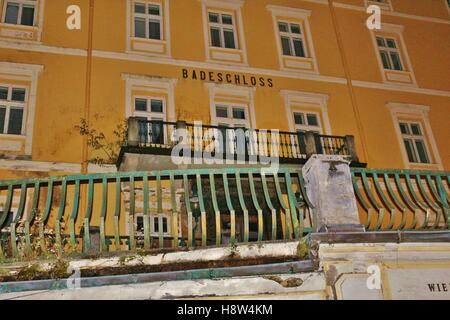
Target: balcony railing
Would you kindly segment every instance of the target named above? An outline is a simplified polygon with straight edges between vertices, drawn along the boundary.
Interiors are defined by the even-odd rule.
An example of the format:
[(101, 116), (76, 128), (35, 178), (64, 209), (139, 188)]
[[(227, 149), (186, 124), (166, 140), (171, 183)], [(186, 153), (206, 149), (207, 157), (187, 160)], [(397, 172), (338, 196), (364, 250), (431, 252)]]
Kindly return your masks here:
[[(177, 249), (189, 247), (217, 246), (234, 243), (300, 239), (309, 233), (317, 231), (317, 210), (308, 197), (308, 187), (301, 171), (283, 167), (273, 172), (259, 168), (223, 168), (214, 170), (198, 169), (115, 173), (0, 181), (0, 258), (44, 255), (52, 253), (101, 252), (145, 249)], [(352, 169), (353, 186), (358, 204), (361, 222), (368, 231), (386, 231), (401, 230), (424, 231), (446, 230), (450, 229), (450, 173), (425, 171)]]
[(248, 161), (253, 158), (257, 162), (263, 157), (277, 157), (281, 163), (303, 163), (313, 154), (339, 155), (345, 156), (354, 163), (358, 163), (353, 136), (341, 136), (323, 135), (312, 132), (291, 132), (268, 130), (223, 127), (219, 126), (190, 124), (183, 121), (171, 122), (152, 120), (143, 120), (139, 118), (129, 118), (128, 125), (128, 138), (124, 147), (128, 152), (145, 153), (164, 155), (171, 155), (174, 146), (181, 142), (188, 146), (192, 157), (208, 152), (215, 158), (242, 160)]

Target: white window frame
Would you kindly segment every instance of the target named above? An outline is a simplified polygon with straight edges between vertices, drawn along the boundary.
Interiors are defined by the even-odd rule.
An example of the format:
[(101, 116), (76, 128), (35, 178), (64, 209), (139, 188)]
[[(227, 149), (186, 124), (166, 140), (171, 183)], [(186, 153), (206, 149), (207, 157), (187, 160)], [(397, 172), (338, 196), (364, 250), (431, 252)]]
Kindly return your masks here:
[[(126, 53), (139, 53), (154, 56), (171, 58), (171, 43), (170, 20), (170, 0), (164, 0), (160, 3), (154, 2), (147, 0), (125, 0), (126, 2), (127, 17), (126, 26)], [(157, 5), (160, 7), (160, 15), (161, 19), (160, 28), (161, 38), (160, 40), (145, 38), (135, 37), (134, 9), (134, 5), (136, 2)], [(144, 52), (132, 48), (133, 41), (142, 41), (148, 49), (145, 49)], [(148, 22), (146, 25), (146, 31), (148, 28)]]
[[(2, 18), (1, 22), (5, 24), (26, 27), (35, 27), (37, 24), (38, 1), (24, 0), (4, 0), (4, 2)], [(17, 20), (15, 24), (7, 23), (6, 22), (6, 10), (8, 3), (12, 3), (20, 5), (19, 6), (19, 10)], [(22, 17), (23, 7), (29, 5), (34, 7), (34, 9), (33, 24), (31, 26), (25, 25), (20, 24), (19, 21), (20, 23)]]
[[(320, 133), (318, 134), (323, 134), (322, 123), (322, 118), (319, 112), (315, 111), (311, 111), (299, 108), (293, 107), (292, 110), (292, 115), (294, 123), (295, 128), (295, 132), (302, 131), (302, 132), (313, 131)], [(315, 115), (317, 119), (318, 123), (318, 125), (310, 125), (307, 121), (307, 116), (310, 114)], [(305, 124), (296, 124), (295, 121), (295, 114), (299, 114), (299, 113), (303, 114)]]
[[(293, 22), (288, 20), (282, 19), (278, 19), (277, 22), (277, 28), (279, 33), (280, 39), (280, 44), (281, 42), (281, 38), (285, 37), (289, 39), (290, 49), (293, 54), (289, 55), (285, 55), (283, 51), (282, 45), (281, 46), (281, 53), (283, 56), (290, 57), (309, 58), (309, 52), (307, 42), (307, 38), (306, 40), (304, 31), (305, 33), (303, 26), (301, 22)], [(291, 32), (283, 32), (279, 29), (279, 25), (280, 23), (284, 23), (288, 25), (289, 29), (291, 24), (295, 24), (299, 26), (300, 30), (300, 34), (296, 34)], [(294, 38), (298, 38), (301, 40), (303, 49), (305, 54), (305, 56), (304, 57), (295, 55), (295, 53)]]
[[(202, 4), (203, 29), (204, 33), (204, 45), (206, 61), (222, 64), (229, 64), (248, 65), (247, 51), (245, 38), (244, 25), (242, 15), (242, 7), (244, 3), (244, 0), (200, 0)], [(234, 22), (235, 32), (234, 32), (236, 48), (234, 49), (222, 47), (213, 47), (212, 45), (209, 23), (209, 11), (220, 13), (231, 14), (234, 18)], [(235, 54), (239, 53), (242, 57), (242, 61), (220, 60), (212, 58), (211, 50), (221, 50), (223, 54)]]
[[(240, 45), (237, 33), (237, 21), (236, 17), (235, 12), (228, 12), (220, 10), (211, 9), (207, 9), (208, 26), (209, 34), (209, 44), (211, 48), (219, 48), (231, 50), (239, 50)], [(209, 17), (211, 13), (220, 15), (219, 16), (221, 20), (223, 15), (228, 15), (232, 17), (232, 25), (224, 24), (221, 22), (216, 23), (214, 22), (210, 22)], [(232, 29), (234, 38), (235, 48), (226, 48), (225, 45), (224, 29)], [(220, 47), (213, 46), (212, 42), (211, 29), (214, 28), (219, 29), (219, 33), (221, 45)]]
[[(394, 37), (390, 37), (386, 36), (376, 35), (377, 44), (379, 53), (381, 55), (382, 50), (383, 51), (387, 52), (388, 56), (388, 61), (391, 68), (385, 68), (382, 60), (383, 67), (385, 70), (402, 71), (406, 71), (404, 66), (405, 66), (404, 62), (403, 61), (402, 54), (397, 41)], [(398, 57), (401, 65), (401, 69), (400, 70), (396, 69), (394, 69), (394, 64), (392, 60), (391, 53), (395, 53)], [(387, 44), (389, 40), (394, 42), (395, 46), (395, 48), (388, 47)], [(378, 39), (382, 39), (386, 45), (381, 47), (378, 43)]]
[[(162, 97), (167, 97), (167, 101), (165, 101), (165, 107), (166, 121), (170, 122), (174, 122), (178, 119), (175, 118), (175, 104), (174, 89), (177, 83), (177, 79), (157, 77), (130, 74), (122, 73), (122, 78), (125, 82), (125, 117), (128, 118), (136, 114), (134, 111), (134, 96), (133, 91), (149, 92), (148, 97), (155, 96), (155, 94), (161, 94)], [(154, 98), (158, 99), (161, 97), (157, 96)]]
[[(27, 86), (10, 84), (0, 83), (0, 87), (8, 88), (8, 93), (7, 100), (0, 100), (0, 107), (6, 107), (6, 110), (4, 124), (4, 128), (3, 132), (0, 132), (0, 136), (14, 137), (14, 136), (18, 137), (22, 137), (26, 135), (26, 119), (28, 108), (27, 109), (28, 101), (28, 97), (29, 89)], [(19, 108), (23, 110), (21, 133), (19, 134), (7, 134), (8, 129), (10, 112), (11, 108)], [(12, 101), (12, 93), (13, 89), (25, 89), (25, 99), (23, 102), (17, 101)]]
[(171, 214), (166, 213), (152, 214), (153, 213), (149, 214), (150, 222), (150, 235), (154, 237), (158, 237), (159, 236), (159, 232), (155, 231), (155, 226), (156, 222), (160, 217), (162, 218), (166, 218), (167, 220), (167, 232), (163, 232), (163, 234), (164, 238), (168, 238), (172, 237), (172, 218)]
[[(26, 110), (24, 110), (24, 117), (23, 122), (25, 125), (22, 135), (15, 137), (20, 137), (25, 140), (24, 143), (24, 154), (31, 157), (32, 149), (35, 115), (38, 78), (39, 73), (45, 68), (41, 65), (23, 64), (4, 62), (0, 62), (0, 76), (6, 81), (9, 79), (29, 82), (30, 85), (26, 94), (26, 102), (27, 100)], [(6, 140), (10, 137), (13, 137), (13, 135), (6, 134), (1, 136)], [(9, 82), (8, 85), (12, 85)]]
[(321, 129), (321, 134), (331, 135), (332, 133), (328, 109), (328, 104), (329, 96), (325, 94), (314, 93), (288, 90), (281, 90), (280, 94), (284, 98), (285, 110), (288, 125), (291, 132), (296, 132), (296, 126), (294, 118), (294, 112), (311, 113), (317, 113), (320, 127)]
[[(221, 102), (216, 102), (214, 111), (214, 115), (215, 121), (218, 125), (222, 124), (226, 124), (230, 128), (239, 128), (243, 126), (248, 129), (252, 126), (249, 118), (248, 105), (243, 103)], [(233, 118), (233, 110), (236, 108), (243, 109), (245, 114), (245, 119), (237, 119)], [(217, 114), (217, 107), (223, 107), (227, 109), (228, 116), (227, 118), (219, 117)]]
[[(143, 1), (137, 0), (133, 1), (132, 26), (132, 34), (134, 38), (151, 40), (158, 41), (165, 41), (164, 30), (165, 30), (164, 25), (164, 19), (163, 14), (164, 14), (162, 5), (159, 3), (148, 1), (143, 0)], [(135, 32), (135, 18), (145, 19), (145, 31), (146, 35), (144, 38), (136, 37)], [(160, 27), (160, 39), (153, 39), (149, 38), (150, 34), (149, 23), (152, 20), (158, 20)], [(148, 11), (149, 6), (158, 6), (160, 15), (158, 16), (149, 14)], [(140, 4), (144, 4), (145, 6), (146, 13), (137, 13), (134, 11), (136, 3)]]
[[(209, 91), (210, 109), (211, 125), (217, 126), (220, 121), (216, 116), (216, 105), (228, 104), (238, 106), (240, 105), (247, 106), (247, 117), (249, 121), (249, 128), (256, 128), (256, 118), (254, 104), (254, 92), (256, 89), (252, 87), (237, 86), (235, 85), (227, 84), (205, 83), (204, 85)], [(230, 102), (225, 98), (228, 96), (230, 97)], [(221, 98), (217, 98), (218, 95)]]
[[(419, 121), (404, 119), (406, 120), (399, 119), (398, 125), (404, 124), (408, 125), (408, 130), (412, 131), (411, 129), (411, 125), (418, 125), (421, 132), (421, 135), (406, 134), (401, 132), (403, 142), (405, 142), (405, 140), (410, 140), (414, 141), (412, 146), (414, 155), (418, 161), (419, 159), (420, 161), (420, 156), (416, 146), (415, 141), (420, 140), (423, 142), (427, 159), (428, 159), (428, 162), (422, 163), (424, 162), (410, 162), (412, 164), (422, 165), (423, 164), (431, 164), (432, 162), (431, 154), (429, 150), (430, 150), (425, 132), (425, 131), (422, 125)], [(409, 157), (408, 156), (408, 160), (409, 162)]]
[[(153, 96), (133, 95), (133, 116), (145, 118), (149, 121), (153, 120), (158, 121), (167, 122), (167, 112), (166, 101), (165, 97)], [(151, 108), (151, 100), (157, 100), (162, 101), (163, 107), (163, 112), (159, 113), (150, 111), (137, 111), (135, 108), (135, 99), (141, 99), (146, 100), (147, 106)], [(169, 140), (167, 126), (163, 126), (164, 136), (164, 144), (168, 144)]]
[[(443, 167), (441, 159), (431, 126), (429, 115), (430, 107), (421, 105), (389, 102), (386, 106), (390, 111), (398, 142), (400, 145), (400, 149), (404, 165), (407, 169), (413, 169), (419, 167), (424, 167), (437, 168), (443, 171)], [(431, 163), (426, 164), (422, 163), (410, 163), (404, 144), (403, 136), (400, 129), (400, 123), (409, 121), (422, 124), (423, 124), (422, 131), (428, 151), (428, 155)]]
[[(294, 70), (297, 72), (301, 72), (319, 74), (319, 69), (309, 20), (311, 14), (311, 10), (273, 5), (267, 5), (266, 7), (272, 14), (274, 33), (278, 50), (278, 54), (280, 67), (281, 70), (290, 71)], [(287, 22), (297, 24), (299, 24), (301, 29), (302, 34), (303, 46), (305, 51), (306, 57), (290, 56), (283, 55), (281, 40), (281, 34), (278, 25), (278, 21)], [(313, 66), (312, 70), (300, 70), (284, 67), (284, 58), (303, 60), (301, 59), (311, 59)]]
[[(385, 72), (399, 72), (411, 75), (412, 83), (394, 83), (398, 85), (409, 86), (413, 86), (418, 87), (417, 82), (410, 58), (408, 52), (405, 41), (403, 36), (404, 26), (384, 23), (382, 23), (381, 30), (369, 31), (371, 36), (376, 55), (376, 58), (378, 62), (380, 72), (384, 83), (391, 83), (393, 82), (388, 80)], [(402, 62), (403, 67), (402, 71), (386, 69), (384, 67), (381, 58), (378, 45), (376, 39), (377, 36), (386, 37), (395, 39), (400, 53), (400, 57)]]

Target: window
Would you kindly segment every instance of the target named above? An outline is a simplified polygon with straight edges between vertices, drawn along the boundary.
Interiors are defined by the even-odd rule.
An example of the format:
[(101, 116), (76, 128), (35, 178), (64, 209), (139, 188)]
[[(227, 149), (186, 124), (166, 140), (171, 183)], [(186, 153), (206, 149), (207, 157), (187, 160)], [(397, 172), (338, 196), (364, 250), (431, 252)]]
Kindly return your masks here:
[(430, 163), (430, 159), (428, 153), (422, 128), (420, 123), (412, 122), (400, 122), (399, 125), (408, 159), (410, 163)]
[(392, 70), (396, 70), (403, 71), (403, 65), (401, 61), (401, 55), (396, 42), (393, 38), (388, 38), (377, 36), (376, 39), (380, 54), (381, 59), (384, 69)]
[(280, 35), (282, 51), (282, 54), (288, 56), (306, 57), (307, 56), (304, 37), (302, 29), (300, 24), (294, 23), (282, 22), (278, 22), (278, 27)]
[(163, 122), (166, 121), (166, 117), (165, 106), (164, 100), (158, 98), (138, 97), (134, 97), (134, 115), (142, 119), (142, 120), (151, 121), (150, 123), (144, 122), (140, 122), (140, 134), (141, 138), (140, 141), (145, 141), (145, 144), (149, 142), (155, 144), (165, 144), (167, 141), (167, 136), (165, 131), (165, 127)]
[(162, 29), (162, 25), (161, 8), (159, 4), (145, 3), (136, 2), (134, 5), (134, 36), (137, 38), (143, 38), (157, 40), (162, 40), (163, 36)]
[[(169, 214), (150, 214), (149, 218), (150, 220), (150, 235), (154, 237), (158, 237), (160, 228), (161, 226), (162, 232), (164, 237), (172, 237), (171, 228), (171, 219)], [(136, 216), (136, 231), (142, 234), (144, 233), (144, 217), (141, 213)]]
[(161, 228), (164, 236), (171, 236), (170, 222), (169, 215), (166, 215), (162, 214), (160, 215), (151, 215), (150, 218), (150, 223), (151, 235), (156, 236), (158, 236)]
[(241, 128), (249, 128), (250, 124), (247, 113), (247, 106), (237, 106), (221, 104), (216, 104), (216, 119), (218, 123), (218, 126), (226, 127)]
[(35, 21), (36, 4), (36, 0), (16, 0), (12, 1), (5, 1), (4, 10), (4, 18), (3, 22), (9, 24), (21, 25), (28, 26), (33, 26)]
[(208, 12), (208, 16), (210, 35), (211, 46), (215, 47), (219, 47), (231, 49), (237, 49), (237, 40), (235, 18), (230, 14), (212, 12)]
[(311, 73), (319, 73), (318, 63), (316, 58), (309, 19), (313, 11), (297, 8), (272, 5), (265, 6), (272, 14), (273, 26), (277, 44), (279, 61), (281, 70), (295, 71), (299, 71)]
[(311, 112), (301, 112), (295, 111), (293, 114), (294, 118), (295, 128), (297, 132), (302, 132), (311, 131), (317, 133), (321, 133), (322, 131), (321, 127), (320, 122), (319, 114)]
[(0, 134), (18, 135), (22, 135), (24, 132), (24, 115), (26, 103), (26, 89), (22, 87), (10, 86), (6, 86), (0, 85)]
[(430, 107), (428, 106), (391, 102), (387, 104), (391, 114), (400, 149), (400, 154), (403, 160), (404, 166), (409, 169), (416, 169), (431, 168), (439, 170), (444, 170), (436, 141), (434, 137), (429, 115)]

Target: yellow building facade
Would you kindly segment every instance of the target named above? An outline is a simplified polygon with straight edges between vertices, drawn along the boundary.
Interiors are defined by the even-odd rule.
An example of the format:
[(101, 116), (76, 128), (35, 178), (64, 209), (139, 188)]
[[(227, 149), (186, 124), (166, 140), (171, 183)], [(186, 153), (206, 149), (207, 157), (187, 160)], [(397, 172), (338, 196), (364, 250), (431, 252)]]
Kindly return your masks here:
[[(449, 128), (450, 82), (450, 13), (447, 1), (395, 0), (376, 1), (364, 0), (116, 0), (0, 0), (0, 49), (0, 175), (3, 179), (101, 171), (106, 168), (85, 165), (87, 160), (96, 156), (86, 145), (86, 141), (75, 128), (84, 117), (90, 126), (110, 136), (117, 125), (132, 116), (167, 121), (201, 121), (205, 124), (239, 126), (295, 132), (299, 130), (318, 132), (325, 135), (354, 136), (359, 161), (376, 168), (450, 170)], [(365, 8), (374, 4), (381, 6), (381, 29), (370, 30), (365, 24), (370, 15)]]

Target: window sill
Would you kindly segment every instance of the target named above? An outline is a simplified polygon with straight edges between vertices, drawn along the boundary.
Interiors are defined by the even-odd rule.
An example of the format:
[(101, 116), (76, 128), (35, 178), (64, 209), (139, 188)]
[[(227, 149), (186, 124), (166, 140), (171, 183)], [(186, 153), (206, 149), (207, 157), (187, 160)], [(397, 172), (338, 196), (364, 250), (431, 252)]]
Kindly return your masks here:
[(0, 134), (0, 138), (7, 138), (22, 139), (26, 139), (26, 135), (22, 135), (10, 134)]
[(433, 163), (408, 163), (408, 168), (414, 170), (428, 170), (432, 169), (437, 170), (443, 170), (443, 168), (441, 164)]
[(393, 84), (401, 86), (418, 87), (412, 72), (411, 71), (395, 70), (387, 69), (383, 69), (383, 81), (384, 83)]
[(381, 3), (376, 1), (366, 0), (366, 8), (372, 5), (375, 5), (381, 8), (382, 10), (387, 11), (393, 11), (393, 9), (390, 3)]
[(16, 28), (19, 29), (27, 30), (31, 31), (35, 31), (39, 30), (39, 27), (37, 26), (31, 26), (15, 24), (11, 24), (3, 22), (1, 24), (0, 22), (0, 27)]

